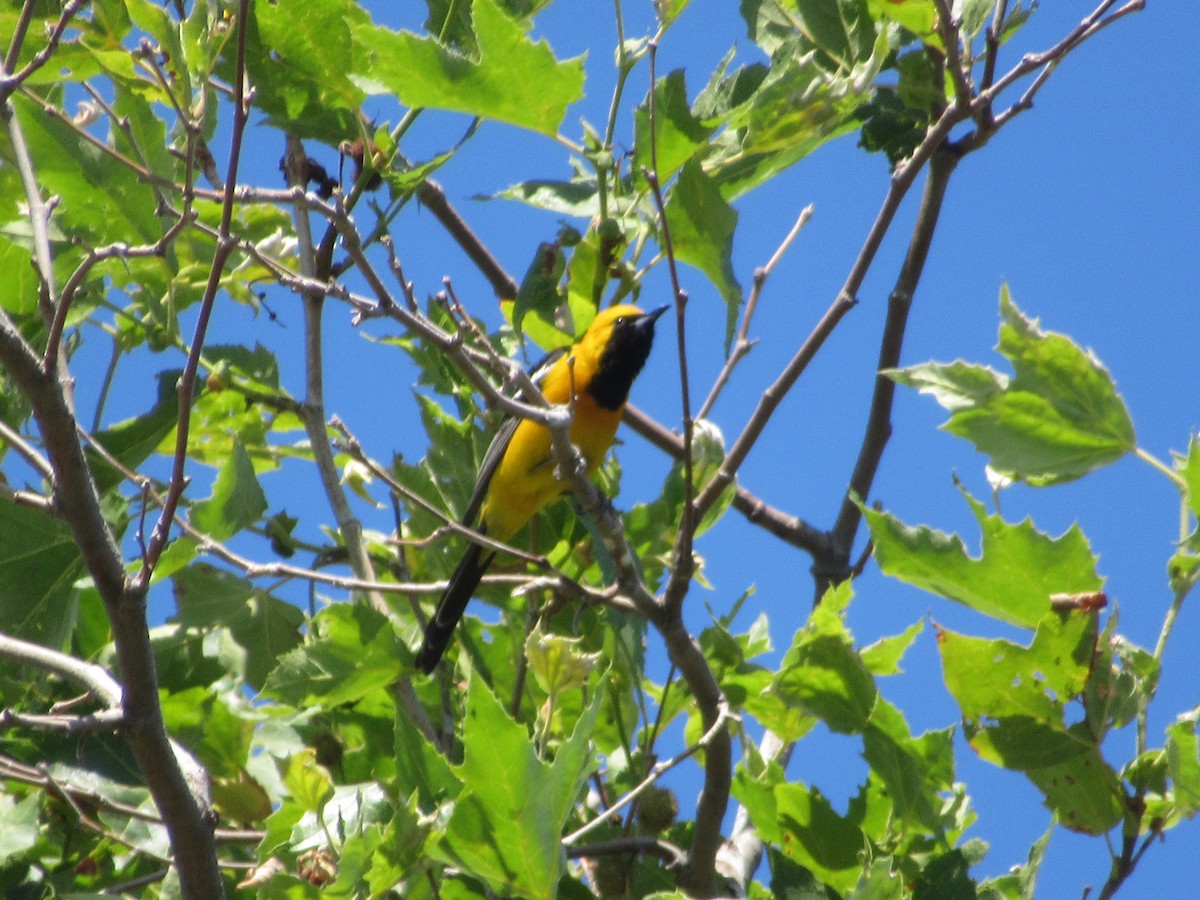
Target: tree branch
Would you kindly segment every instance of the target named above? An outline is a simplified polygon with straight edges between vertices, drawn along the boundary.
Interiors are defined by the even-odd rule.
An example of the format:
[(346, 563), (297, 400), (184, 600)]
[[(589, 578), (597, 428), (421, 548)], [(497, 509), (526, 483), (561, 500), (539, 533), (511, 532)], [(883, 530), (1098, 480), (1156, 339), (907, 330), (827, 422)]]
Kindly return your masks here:
[(892, 430), (891, 418), (896, 385), (884, 372), (899, 366), (909, 313), (928, 255), (950, 179), (958, 162), (958, 155), (943, 150), (931, 158), (920, 208), (913, 229), (908, 250), (889, 298), (887, 313), (879, 351), (875, 386), (863, 439), (850, 482), (850, 490), (845, 497), (832, 531), (829, 552), (815, 559), (816, 599), (820, 598), (830, 584), (847, 577), (851, 551), (862, 516), (857, 500), (867, 500)]

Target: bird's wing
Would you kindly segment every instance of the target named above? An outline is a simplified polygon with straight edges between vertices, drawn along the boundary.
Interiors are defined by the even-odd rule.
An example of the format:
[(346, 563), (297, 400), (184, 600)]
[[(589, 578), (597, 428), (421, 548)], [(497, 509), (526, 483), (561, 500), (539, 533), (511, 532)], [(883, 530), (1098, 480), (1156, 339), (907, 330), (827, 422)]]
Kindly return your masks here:
[[(461, 521), (470, 527), (474, 524), (487, 494), (491, 480), (506, 452), (521, 419), (514, 416), (508, 416), (501, 423), (482, 460), (472, 496)], [(537, 363), (529, 369), (529, 376), (536, 386), (540, 387), (548, 371), (556, 361), (566, 354), (567, 348), (563, 347), (550, 352)]]

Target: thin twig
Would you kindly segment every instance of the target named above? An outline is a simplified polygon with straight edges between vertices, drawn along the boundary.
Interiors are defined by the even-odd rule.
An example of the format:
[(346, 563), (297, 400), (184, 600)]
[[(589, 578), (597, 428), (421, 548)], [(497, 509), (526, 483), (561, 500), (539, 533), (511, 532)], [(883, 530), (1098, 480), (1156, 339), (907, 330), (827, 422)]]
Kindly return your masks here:
[(693, 451), (694, 423), (691, 408), (686, 346), (686, 311), (689, 294), (681, 287), (666, 208), (658, 171), (655, 97), (657, 44), (652, 41), (648, 44), (650, 81), (649, 104), (651, 166), (642, 173), (651, 189), (660, 225), (662, 248), (667, 260), (675, 311), (683, 445), (682, 457), (684, 492), (681, 521), (672, 552), (670, 573), (664, 595), (664, 605), (678, 609), (686, 596), (694, 571), (693, 541), (698, 518), (694, 504)]
[(640, 796), (664, 774), (709, 746), (716, 737), (724, 731), (730, 714), (726, 707), (719, 718), (698, 741), (670, 759), (657, 763), (646, 777), (590, 821), (561, 839), (564, 848), (569, 848), (584, 837), (607, 823), (613, 814)]
[(969, 73), (966, 69), (961, 50), (961, 38), (960, 23), (954, 19), (948, 0), (935, 0), (937, 15), (937, 29), (943, 43), (946, 56), (946, 66), (954, 88), (955, 102), (960, 111), (967, 111), (975, 95), (969, 80)]
[(49, 33), (46, 45), (39, 50), (21, 70), (14, 71), (33, 11), (37, 4), (34, 0), (27, 0), (23, 7), (17, 29), (14, 34), (4, 61), (4, 73), (0, 80), (0, 104), (6, 104), (13, 91), (49, 61), (74, 16), (87, 4), (87, 0), (70, 0), (63, 8), (58, 20)]
[[(815, 560), (814, 571), (816, 578), (815, 598), (818, 602), (829, 585), (847, 577), (849, 557), (862, 517), (858, 501), (868, 499), (881, 460), (892, 431), (891, 417), (896, 385), (891, 378), (878, 373), (864, 434), (846, 495), (831, 533), (831, 554)], [(881, 338), (876, 372), (881, 372), (895, 368), (899, 365), (909, 314), (935, 232), (949, 183), (958, 161), (956, 153), (944, 152), (934, 155), (929, 166), (921, 204), (913, 229), (908, 250), (889, 298), (887, 315)]]
[(0, 440), (19, 454), (23, 460), (39, 473), (48, 484), (54, 484), (54, 471), (49, 461), (14, 429), (2, 420), (0, 420)]
[(236, 246), (236, 241), (232, 236), (232, 225), (240, 160), (253, 94), (248, 84), (246, 69), (246, 33), (250, 0), (240, 0), (238, 11), (233, 120), (231, 127), (230, 148), (218, 235), (206, 285), (200, 304), (190, 350), (178, 384), (179, 410), (176, 442), (168, 491), (158, 520), (146, 548), (136, 583), (142, 591), (148, 586), (155, 567), (169, 540), (172, 522), (186, 486), (186, 466), (191, 414), (198, 367), (225, 265)]
[(662, 839), (649, 836), (631, 836), (602, 841), (592, 844), (568, 847), (565, 852), (568, 859), (598, 858), (602, 857), (641, 854), (656, 856), (665, 863), (668, 869), (681, 865), (686, 859), (686, 854), (678, 847)]
[(748, 298), (734, 345), (703, 404), (696, 415), (696, 419), (706, 419), (736, 366), (752, 349), (755, 342), (749, 339), (750, 326), (765, 283), (788, 249), (812, 216), (814, 208), (811, 204), (803, 209), (791, 229), (765, 265), (755, 270), (751, 292)]

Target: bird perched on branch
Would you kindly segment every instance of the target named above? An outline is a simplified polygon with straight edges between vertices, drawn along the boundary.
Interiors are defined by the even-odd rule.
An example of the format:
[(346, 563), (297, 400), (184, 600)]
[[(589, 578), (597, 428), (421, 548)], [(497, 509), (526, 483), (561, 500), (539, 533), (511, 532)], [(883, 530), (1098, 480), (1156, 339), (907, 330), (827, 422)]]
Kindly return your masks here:
[[(651, 350), (656, 319), (669, 307), (664, 306), (647, 314), (631, 305), (619, 305), (601, 311), (575, 345), (551, 355), (532, 374), (547, 402), (560, 406), (575, 401), (570, 438), (582, 455), (589, 475), (595, 473), (613, 441), (633, 381), (640, 372)], [(557, 476), (548, 428), (529, 419), (509, 418), (501, 426), (484, 457), (473, 494), (462, 523), (500, 542), (507, 541), (541, 509), (570, 490), (565, 482)], [(477, 543), (470, 543), (424, 632), (424, 639), (416, 657), (416, 667), (429, 674), (444, 654), (455, 627), (496, 552)]]

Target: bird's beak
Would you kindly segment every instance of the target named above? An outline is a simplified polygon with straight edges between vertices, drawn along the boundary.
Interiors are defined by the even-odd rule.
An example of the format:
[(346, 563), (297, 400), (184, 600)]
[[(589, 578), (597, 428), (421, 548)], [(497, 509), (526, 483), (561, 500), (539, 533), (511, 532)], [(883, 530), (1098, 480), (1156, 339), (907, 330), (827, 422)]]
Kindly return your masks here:
[(652, 326), (657, 319), (671, 307), (668, 305), (664, 305), (650, 312), (645, 314), (644, 320), (647, 326)]

